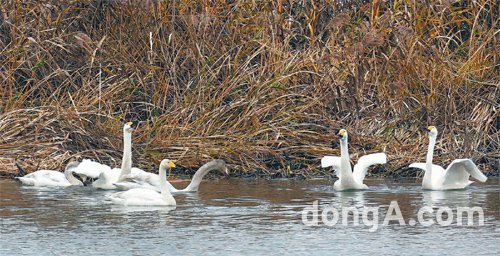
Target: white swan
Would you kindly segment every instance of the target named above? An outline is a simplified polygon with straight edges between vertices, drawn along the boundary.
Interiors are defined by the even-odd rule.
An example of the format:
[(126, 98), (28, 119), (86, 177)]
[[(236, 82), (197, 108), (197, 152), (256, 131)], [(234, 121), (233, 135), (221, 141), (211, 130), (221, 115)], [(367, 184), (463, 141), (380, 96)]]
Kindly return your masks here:
[(83, 184), (82, 182), (73, 176), (73, 171), (79, 163), (73, 161), (66, 165), (64, 173), (58, 171), (50, 170), (39, 170), (21, 177), (15, 177), (24, 185), (40, 187), (57, 186), (68, 186), (77, 185), (82, 186)]
[(348, 135), (346, 129), (341, 129), (338, 134), (340, 139), (341, 157), (333, 156), (326, 156), (321, 159), (321, 164), (323, 168), (332, 166), (335, 171), (335, 174), (340, 178), (334, 184), (334, 189), (338, 191), (349, 190), (359, 190), (368, 188), (363, 182), (366, 174), (369, 167), (376, 164), (386, 164), (386, 155), (383, 153), (378, 153), (366, 155), (359, 158), (358, 162), (354, 167), (354, 172), (352, 172), (349, 159), (348, 146)]
[(428, 126), (427, 128), (429, 135), (429, 144), (426, 159), (426, 163), (412, 163), (409, 167), (421, 169), (425, 171), (422, 183), (422, 189), (437, 190), (462, 189), (473, 183), (469, 178), (471, 176), (482, 182), (486, 182), (487, 178), (476, 166), (470, 159), (455, 159), (445, 170), (441, 166), (432, 164), (433, 152), (438, 132), (435, 126)]
[(102, 172), (108, 172), (112, 169), (108, 165), (102, 164), (97, 162), (90, 159), (83, 159), (74, 170), (73, 172), (79, 175), (84, 181), (84, 183), (87, 178), (93, 179), (97, 179)]
[[(132, 174), (126, 177), (120, 182), (113, 183), (119, 189), (125, 190), (135, 188), (146, 188), (158, 191), (160, 191), (161, 177), (156, 174), (145, 172), (141, 174)], [(176, 188), (167, 181), (167, 186), (170, 192), (174, 193), (185, 192), (194, 192), (198, 191), (199, 186), (204, 176), (213, 170), (218, 170), (224, 174), (228, 174), (228, 170), (226, 165), (223, 160), (217, 159), (218, 160), (213, 160), (205, 164), (198, 169), (194, 175), (189, 185), (185, 188), (180, 190)]]
[(131, 189), (127, 191), (121, 192), (117, 192), (107, 196), (108, 199), (117, 204), (120, 204), (128, 206), (175, 206), (176, 202), (174, 198), (170, 192), (167, 186), (166, 175), (166, 170), (175, 167), (175, 165), (171, 160), (165, 159), (161, 161), (159, 168), (160, 186), (161, 192), (159, 193), (154, 190), (143, 188), (137, 188)]
[(101, 172), (97, 180), (92, 183), (93, 187), (101, 189), (116, 189), (116, 187), (113, 183), (117, 182), (123, 177), (132, 173), (137, 174), (144, 173), (144, 171), (136, 168), (132, 168), (132, 133), (134, 129), (132, 128), (133, 122), (129, 122), (124, 124), (123, 131), (123, 152), (122, 163), (121, 168), (116, 168), (106, 171)]

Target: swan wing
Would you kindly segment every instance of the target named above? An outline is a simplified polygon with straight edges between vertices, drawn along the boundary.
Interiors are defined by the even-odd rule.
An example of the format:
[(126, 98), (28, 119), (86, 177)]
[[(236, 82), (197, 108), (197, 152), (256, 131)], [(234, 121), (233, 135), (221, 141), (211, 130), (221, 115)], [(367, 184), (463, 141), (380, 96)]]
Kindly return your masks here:
[(456, 159), (447, 167), (446, 172), (443, 183), (444, 186), (448, 186), (459, 185), (463, 184), (468, 185), (472, 182), (469, 181), (469, 175), (480, 181), (485, 182), (487, 178), (477, 167), (472, 160), (468, 159)]
[(321, 166), (322, 168), (331, 167), (334, 169), (335, 175), (337, 175), (339, 178), (340, 173), (341, 159), (341, 157), (335, 156), (324, 156), (321, 160)]
[(84, 159), (74, 170), (73, 172), (79, 175), (85, 175), (86, 177), (93, 178), (98, 178), (101, 173), (104, 172), (111, 170), (111, 168), (107, 165), (96, 162), (90, 159)]
[[(408, 166), (411, 168), (415, 168), (420, 169), (425, 171), (426, 169), (426, 163), (413, 163)], [(441, 166), (434, 164), (432, 165), (432, 169), (441, 172), (445, 171), (444, 170)]]
[[(126, 176), (119, 181), (112, 184), (116, 187), (121, 190), (126, 190), (138, 188), (143, 188), (152, 190), (160, 192), (160, 179), (159, 175), (151, 173), (146, 172), (139, 169), (141, 172), (134, 173), (134, 167), (132, 170), (132, 174)], [(173, 193), (180, 192), (185, 192), (189, 190), (184, 191), (176, 189), (170, 182), (166, 181), (167, 187), (169, 191)]]
[(41, 170), (33, 173), (31, 173), (35, 179), (40, 180), (47, 179), (45, 180), (50, 180), (51, 182), (60, 183), (68, 183), (68, 181), (64, 175), (64, 173), (56, 171), (48, 170)]
[(425, 167), (426, 164), (424, 163), (413, 163), (408, 166), (411, 168), (415, 168), (420, 169), (425, 171), (426, 168)]
[(380, 164), (384, 164), (387, 162), (387, 158), (385, 154), (386, 153), (374, 153), (376, 154), (371, 154), (360, 157), (357, 163), (354, 167), (353, 174), (353, 178), (358, 182), (362, 183), (367, 173), (369, 167), (373, 165)]

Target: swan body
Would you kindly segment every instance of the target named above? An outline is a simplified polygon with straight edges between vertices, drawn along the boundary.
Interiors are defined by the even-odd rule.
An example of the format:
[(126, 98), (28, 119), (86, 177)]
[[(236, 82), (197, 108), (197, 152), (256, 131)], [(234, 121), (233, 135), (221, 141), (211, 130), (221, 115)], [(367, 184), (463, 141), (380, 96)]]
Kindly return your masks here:
[(165, 158), (160, 164), (159, 170), (160, 184), (160, 188), (161, 192), (145, 188), (135, 188), (125, 191), (121, 192), (117, 192), (107, 196), (108, 199), (117, 204), (121, 204), (127, 206), (175, 206), (176, 202), (174, 198), (170, 192), (167, 186), (166, 175), (166, 170), (175, 167), (175, 164), (171, 161)]
[(132, 128), (133, 122), (127, 122), (123, 128), (123, 152), (122, 163), (121, 168), (115, 168), (107, 171), (103, 171), (98, 175), (98, 179), (94, 182), (92, 184), (93, 187), (101, 189), (116, 189), (116, 186), (112, 183), (118, 182), (121, 178), (131, 174), (132, 172), (136, 173), (145, 172), (136, 168), (132, 168), (132, 157), (131, 153), (132, 149), (132, 133), (134, 129)]
[(64, 187), (68, 186), (77, 185), (82, 186), (83, 184), (82, 182), (73, 176), (73, 172), (74, 168), (78, 165), (78, 162), (70, 162), (65, 168), (64, 173), (58, 171), (50, 170), (40, 170), (26, 175), (22, 177), (15, 177), (24, 185), (40, 187), (60, 186)]
[(366, 155), (359, 158), (358, 162), (354, 167), (354, 171), (352, 171), (349, 159), (348, 146), (348, 135), (346, 129), (341, 129), (338, 134), (340, 139), (341, 155), (340, 157), (336, 156), (326, 156), (321, 159), (321, 164), (323, 168), (328, 167), (333, 167), (335, 173), (339, 178), (334, 184), (334, 189), (338, 191), (349, 190), (359, 190), (368, 189), (367, 185), (363, 184), (364, 179), (370, 166), (378, 164), (384, 164), (387, 162), (385, 153), (378, 153)]
[(438, 132), (434, 126), (427, 127), (429, 135), (429, 145), (426, 159), (426, 163), (413, 163), (408, 167), (421, 169), (425, 171), (422, 183), (422, 188), (430, 190), (440, 190), (463, 189), (474, 182), (468, 179), (471, 176), (480, 181), (485, 182), (487, 178), (470, 159), (457, 159), (451, 162), (449, 166), (445, 169), (438, 165), (432, 164), (433, 152)]
[[(144, 188), (151, 189), (156, 191), (160, 191), (161, 178), (159, 175), (151, 173), (143, 172), (144, 173), (136, 174), (133, 173), (119, 182), (113, 183), (119, 189), (124, 190), (136, 188)], [(189, 185), (185, 188), (180, 190), (176, 188), (167, 181), (166, 182), (168, 188), (170, 192), (174, 193), (187, 192), (194, 192), (198, 191), (199, 186), (204, 176), (213, 170), (218, 170), (225, 174), (228, 174), (227, 168), (225, 162), (222, 160), (216, 159), (218, 160), (213, 160), (207, 163), (198, 169)]]

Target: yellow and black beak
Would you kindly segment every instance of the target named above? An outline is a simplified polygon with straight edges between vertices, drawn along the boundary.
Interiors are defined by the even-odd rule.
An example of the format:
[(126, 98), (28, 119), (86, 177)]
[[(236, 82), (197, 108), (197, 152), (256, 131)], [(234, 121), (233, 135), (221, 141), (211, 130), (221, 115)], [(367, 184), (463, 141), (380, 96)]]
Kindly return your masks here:
[(435, 126), (428, 126), (427, 129), (428, 132), (431, 132), (434, 127)]
[(169, 162), (169, 167), (171, 168), (175, 168), (176, 166), (174, 162), (172, 161)]
[(131, 128), (134, 124), (134, 122), (127, 122), (126, 124), (130, 126)]

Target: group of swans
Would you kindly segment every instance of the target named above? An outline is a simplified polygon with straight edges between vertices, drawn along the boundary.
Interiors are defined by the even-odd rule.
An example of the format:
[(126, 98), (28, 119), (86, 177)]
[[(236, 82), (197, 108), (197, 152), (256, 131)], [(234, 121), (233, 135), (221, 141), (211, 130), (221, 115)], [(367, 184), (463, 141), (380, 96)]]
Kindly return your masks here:
[[(227, 175), (228, 170), (223, 160), (214, 160), (200, 167), (193, 177), (189, 185), (183, 189), (177, 189), (166, 180), (166, 171), (175, 167), (175, 163), (168, 159), (163, 159), (159, 166), (159, 174), (153, 174), (137, 168), (132, 168), (132, 122), (127, 122), (123, 128), (123, 155), (121, 168), (112, 169), (108, 166), (85, 158), (81, 163), (71, 161), (66, 167), (64, 173), (48, 170), (40, 170), (21, 177), (16, 178), (26, 185), (37, 186), (61, 186), (84, 185), (81, 181), (74, 177), (73, 173), (78, 174), (84, 181), (89, 178), (96, 179), (92, 184), (93, 187), (101, 189), (109, 189), (128, 190), (107, 196), (113, 203), (128, 205), (175, 205), (176, 203), (172, 193), (197, 191), (203, 178), (209, 171), (217, 170)], [(432, 164), (433, 153), (437, 135), (437, 130), (433, 125), (426, 128), (429, 133), (429, 145), (426, 163), (413, 163), (408, 167), (421, 169), (425, 171), (422, 183), (422, 189), (437, 190), (462, 189), (473, 183), (469, 179), (470, 175), (483, 183), (488, 179), (470, 159), (458, 159), (453, 161), (445, 171), (441, 166)], [(339, 178), (334, 184), (333, 188), (338, 191), (351, 190), (361, 190), (369, 188), (363, 182), (369, 167), (373, 165), (387, 163), (387, 156), (383, 153), (370, 154), (360, 157), (357, 164), (351, 169), (348, 150), (348, 135), (346, 129), (341, 129), (338, 134), (340, 141), (341, 156), (326, 156), (321, 159), (321, 167), (332, 167)]]
[(168, 159), (163, 159), (159, 166), (159, 174), (155, 174), (147, 172), (138, 168), (132, 168), (132, 133), (134, 129), (132, 121), (123, 125), (123, 155), (121, 168), (116, 168), (112, 169), (108, 166), (85, 158), (81, 163), (72, 161), (66, 166), (64, 174), (58, 171), (46, 170), (40, 170), (21, 177), (16, 177), (23, 185), (40, 186), (60, 186), (85, 185), (72, 174), (78, 174), (84, 181), (88, 179), (95, 179), (91, 186), (99, 189), (112, 190), (110, 189), (129, 190), (124, 192), (118, 192), (106, 197), (114, 203), (128, 205), (166, 205), (175, 206), (176, 202), (171, 193), (188, 192), (196, 192), (204, 176), (213, 170), (217, 170), (227, 175), (228, 170), (224, 161), (219, 159), (213, 160), (200, 167), (193, 177), (189, 185), (183, 189), (177, 189), (166, 180), (166, 170), (175, 167), (175, 163)]
[[(453, 161), (446, 170), (440, 166), (432, 164), (433, 153), (437, 135), (437, 129), (433, 126), (428, 126), (427, 130), (429, 134), (429, 145), (427, 154), (426, 163), (414, 163), (408, 166), (414, 168), (418, 168), (424, 170), (424, 175), (421, 188), (429, 190), (441, 190), (462, 189), (474, 182), (469, 180), (470, 175), (479, 181), (484, 182), (488, 179), (470, 159), (457, 159)], [(373, 165), (386, 163), (386, 155), (383, 153), (377, 153), (363, 156), (359, 158), (358, 162), (354, 167), (354, 171), (352, 171), (349, 159), (348, 146), (348, 137), (346, 129), (341, 129), (338, 134), (340, 140), (341, 156), (324, 156), (321, 160), (321, 165), (323, 168), (332, 167), (339, 178), (334, 184), (334, 189), (339, 191), (350, 190), (360, 190), (369, 188), (363, 182), (365, 176), (369, 167)]]

